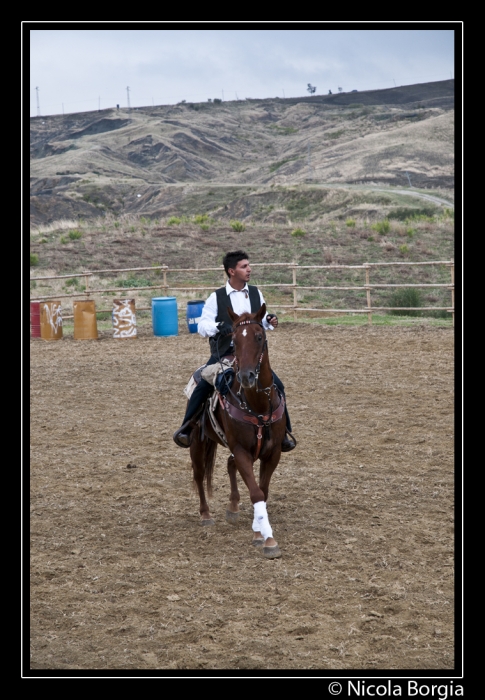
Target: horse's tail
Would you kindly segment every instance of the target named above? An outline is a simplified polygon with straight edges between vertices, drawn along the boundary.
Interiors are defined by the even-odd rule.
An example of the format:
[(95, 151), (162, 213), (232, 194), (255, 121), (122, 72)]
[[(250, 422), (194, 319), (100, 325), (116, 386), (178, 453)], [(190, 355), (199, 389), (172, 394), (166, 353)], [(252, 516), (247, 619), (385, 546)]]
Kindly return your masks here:
[(206, 437), (202, 443), (204, 464), (205, 468), (204, 479), (205, 479), (208, 496), (212, 497), (212, 478), (216, 455), (217, 449), (217, 443), (214, 441)]

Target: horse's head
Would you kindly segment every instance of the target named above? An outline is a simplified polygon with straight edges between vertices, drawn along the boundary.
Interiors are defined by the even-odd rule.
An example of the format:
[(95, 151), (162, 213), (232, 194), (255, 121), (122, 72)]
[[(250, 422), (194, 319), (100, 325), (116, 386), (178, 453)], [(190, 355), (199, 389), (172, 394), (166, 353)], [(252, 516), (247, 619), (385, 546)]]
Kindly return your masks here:
[(248, 389), (253, 388), (256, 384), (266, 341), (266, 337), (262, 322), (266, 312), (266, 307), (264, 303), (256, 314), (244, 313), (239, 316), (232, 311), (229, 307), (228, 312), (230, 317), (233, 322), (233, 337), (235, 362), (237, 369), (239, 381), (244, 389)]

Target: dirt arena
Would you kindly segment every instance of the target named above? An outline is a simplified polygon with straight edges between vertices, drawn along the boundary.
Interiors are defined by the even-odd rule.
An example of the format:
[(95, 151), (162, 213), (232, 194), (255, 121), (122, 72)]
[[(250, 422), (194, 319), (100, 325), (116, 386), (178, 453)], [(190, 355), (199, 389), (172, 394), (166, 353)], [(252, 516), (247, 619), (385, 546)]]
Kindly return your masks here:
[(30, 669), (164, 672), (179, 676), (184, 668), (207, 673), (250, 669), (262, 675), (277, 675), (279, 670), (309, 671), (454, 669), (454, 331), (421, 325), (410, 327), (336, 327), (286, 323), (269, 336), (270, 362), (285, 384), (298, 448), (282, 457), (271, 484), (267, 511), (283, 557), (267, 561), (251, 543), (252, 507), (244, 484), (240, 484), (242, 514), (238, 526), (227, 524), (224, 517), (230, 489), (225, 464), (229, 451), (218, 448), (212, 509), (217, 525), (201, 528), (188, 453), (171, 441), (186, 408), (183, 389), (193, 370), (208, 358), (208, 343), (181, 326), (179, 337), (155, 338), (148, 327), (135, 339), (115, 340), (107, 330), (97, 340), (75, 341), (67, 335), (60, 341), (31, 340), (31, 496)]

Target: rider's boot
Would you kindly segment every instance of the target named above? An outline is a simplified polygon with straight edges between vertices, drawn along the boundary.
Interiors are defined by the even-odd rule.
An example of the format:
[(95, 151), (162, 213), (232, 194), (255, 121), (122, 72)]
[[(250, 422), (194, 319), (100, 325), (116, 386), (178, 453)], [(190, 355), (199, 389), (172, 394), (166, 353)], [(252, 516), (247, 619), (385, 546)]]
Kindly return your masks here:
[(194, 390), (189, 400), (184, 418), (181, 427), (174, 433), (173, 438), (174, 442), (180, 447), (189, 448), (192, 441), (192, 432), (202, 412), (205, 401), (209, 394), (211, 393), (212, 387), (209, 383), (202, 379)]
[(174, 442), (180, 447), (186, 448), (190, 447), (192, 440), (192, 431), (196, 424), (192, 419), (191, 421), (186, 422), (174, 433), (173, 438)]
[(291, 434), (291, 424), (288, 412), (286, 402), (285, 405), (286, 427), (285, 437), (282, 442), (281, 449), (282, 452), (288, 452), (292, 450), (296, 447), (297, 442), (296, 441)]
[(283, 383), (281, 381), (273, 370), (273, 379), (276, 386), (279, 391), (282, 395), (285, 400), (286, 431), (284, 438), (282, 442), (281, 447), (282, 452), (289, 452), (295, 448), (297, 443), (291, 434), (291, 424), (287, 406), (285, 391)]

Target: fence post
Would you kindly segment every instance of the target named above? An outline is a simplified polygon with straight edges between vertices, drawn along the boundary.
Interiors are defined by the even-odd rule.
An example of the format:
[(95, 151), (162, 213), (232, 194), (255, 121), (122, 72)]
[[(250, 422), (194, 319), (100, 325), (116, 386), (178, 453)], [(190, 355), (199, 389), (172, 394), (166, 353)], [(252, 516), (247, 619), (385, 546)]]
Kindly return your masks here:
[(293, 301), (294, 311), (293, 316), (295, 322), (297, 319), (297, 313), (296, 309), (297, 305), (297, 298), (296, 277), (296, 267), (297, 265), (294, 261), (292, 265), (293, 279)]
[(369, 289), (370, 281), (370, 267), (367, 263), (365, 271), (366, 277), (366, 281), (365, 283), (367, 287), (366, 293), (367, 299), (367, 306), (369, 310), (368, 315), (367, 313), (368, 320), (368, 324), (372, 325), (372, 312), (370, 311), (371, 307), (371, 303), (370, 288)]
[(454, 328), (455, 314), (454, 310), (455, 308), (455, 304), (454, 283), (454, 261), (452, 258), (451, 263), (451, 282), (452, 286), (451, 293), (451, 298), (453, 311), (452, 312), (452, 318), (453, 326)]
[(167, 296), (168, 287), (167, 284), (167, 274), (166, 267), (168, 266), (165, 266), (165, 268), (163, 271), (163, 285), (165, 296)]
[(86, 274), (85, 279), (85, 289), (87, 297), (89, 298), (90, 293), (89, 290), (89, 274)]

